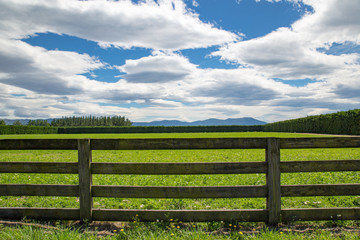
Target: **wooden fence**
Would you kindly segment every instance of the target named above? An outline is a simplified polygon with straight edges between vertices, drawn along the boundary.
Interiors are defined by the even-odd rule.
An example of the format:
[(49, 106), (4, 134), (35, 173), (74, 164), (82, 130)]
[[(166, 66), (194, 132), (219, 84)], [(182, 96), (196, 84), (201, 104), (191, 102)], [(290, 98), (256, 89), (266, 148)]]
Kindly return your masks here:
[[(0, 173), (38, 173), (79, 174), (79, 185), (47, 185), (25, 184), (0, 184), (0, 196), (66, 196), (79, 197), (80, 208), (0, 208), (0, 218), (7, 219), (20, 219), (25, 218), (94, 221), (132, 221), (135, 215), (141, 221), (149, 221), (177, 219), (184, 221), (200, 222), (205, 221), (237, 221), (266, 222), (271, 225), (289, 221), (338, 220), (360, 220), (360, 208), (320, 208), (298, 209), (281, 209), (281, 197), (359, 195), (360, 195), (360, 184), (323, 184), (301, 185), (280, 185), (281, 173), (308, 172), (360, 171), (360, 160), (292, 161), (280, 161), (280, 149), (319, 148), (360, 148), (360, 137), (339, 138), (218, 138), (164, 139), (24, 139), (6, 139), (0, 140), (0, 150), (78, 150), (78, 163), (50, 162), (0, 162)], [(92, 163), (92, 150), (159, 150), (161, 149), (265, 149), (265, 161), (261, 162), (178, 163)], [(251, 174), (260, 173), (266, 174), (266, 185), (246, 186), (161, 187), (149, 186), (108, 186), (92, 185), (92, 174), (142, 174), (147, 175), (214, 174)], [(240, 210), (135, 210), (113, 209), (93, 209), (93, 197), (140, 198), (266, 198), (267, 204), (266, 209)]]

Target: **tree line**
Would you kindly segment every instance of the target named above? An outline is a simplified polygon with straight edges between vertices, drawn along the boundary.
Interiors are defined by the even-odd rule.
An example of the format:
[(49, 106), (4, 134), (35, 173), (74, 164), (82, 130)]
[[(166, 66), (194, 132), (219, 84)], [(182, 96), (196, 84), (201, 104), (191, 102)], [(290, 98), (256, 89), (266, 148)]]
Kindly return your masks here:
[(360, 135), (360, 109), (353, 109), (355, 110), (343, 111), (339, 112), (330, 114), (324, 114), (289, 120), (277, 122), (264, 125), (264, 131), (269, 132), (288, 132), (311, 133), (336, 134), (355, 135)]
[(51, 126), (55, 127), (59, 127), (88, 126), (131, 126), (132, 122), (128, 119), (126, 117), (120, 116), (102, 116), (98, 117), (94, 116), (87, 116), (77, 117), (73, 116), (75, 117), (65, 117), (57, 119), (55, 119), (51, 122)]
[[(26, 125), (28, 126), (55, 127), (82, 127), (87, 126), (85, 127), (100, 126), (131, 126), (132, 122), (125, 117), (121, 116), (99, 116), (101, 117), (93, 116), (86, 116), (78, 117), (72, 116), (74, 117), (65, 117), (54, 119), (49, 124), (48, 120), (39, 119), (33, 120), (29, 120)], [(12, 125), (17, 126), (21, 126), (23, 125), (18, 119)], [(4, 120), (0, 120), (0, 125), (6, 125), (6, 122)]]

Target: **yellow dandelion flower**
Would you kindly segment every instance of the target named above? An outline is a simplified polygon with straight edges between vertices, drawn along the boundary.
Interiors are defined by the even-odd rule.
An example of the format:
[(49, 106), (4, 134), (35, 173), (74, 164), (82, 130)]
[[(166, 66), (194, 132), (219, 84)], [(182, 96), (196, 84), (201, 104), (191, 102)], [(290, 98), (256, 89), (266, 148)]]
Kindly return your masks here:
[(170, 219), (170, 221), (173, 221), (173, 219)]
[(173, 232), (172, 234), (171, 232), (171, 236), (174, 236)]
[(119, 230), (122, 232), (124, 232), (124, 229)]
[(229, 224), (230, 228), (232, 225), (233, 224)]
[(283, 232), (280, 232), (280, 234), (283, 234)]
[(181, 226), (177, 226), (178, 230), (180, 227)]
[(239, 234), (242, 235), (244, 233), (240, 231)]
[(253, 229), (253, 231), (256, 231), (256, 229)]
[(114, 233), (118, 231), (117, 230), (113, 230)]
[(197, 227), (194, 225), (192, 225), (192, 227)]

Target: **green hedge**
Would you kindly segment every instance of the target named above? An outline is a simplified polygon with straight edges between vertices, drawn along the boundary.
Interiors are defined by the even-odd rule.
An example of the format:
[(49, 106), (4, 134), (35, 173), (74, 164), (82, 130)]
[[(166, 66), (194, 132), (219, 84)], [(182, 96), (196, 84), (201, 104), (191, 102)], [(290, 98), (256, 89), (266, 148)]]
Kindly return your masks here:
[(264, 131), (271, 132), (288, 132), (311, 133), (334, 134), (356, 135), (360, 135), (360, 109), (355, 109), (353, 110), (345, 111), (329, 114), (319, 115), (296, 119), (272, 123), (264, 125)]
[(180, 133), (203, 132), (235, 132), (258, 131), (263, 131), (263, 126), (259, 125), (253, 126), (165, 126), (152, 126), (144, 127), (146, 126), (114, 127), (82, 127), (60, 128), (58, 129), (58, 133), (63, 134), (88, 133)]
[(8, 125), (4, 126), (0, 126), (0, 135), (22, 134), (54, 134), (58, 133), (58, 129), (53, 127), (44, 127), (28, 126)]

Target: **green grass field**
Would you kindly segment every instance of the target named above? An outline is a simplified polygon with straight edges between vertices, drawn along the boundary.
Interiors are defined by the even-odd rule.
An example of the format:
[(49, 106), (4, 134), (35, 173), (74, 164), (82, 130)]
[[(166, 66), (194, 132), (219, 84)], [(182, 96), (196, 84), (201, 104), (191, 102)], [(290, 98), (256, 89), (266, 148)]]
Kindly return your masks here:
[[(303, 239), (300, 234), (275, 231), (268, 231), (262, 229), (263, 224), (237, 223), (237, 228), (227, 226), (228, 223), (208, 223), (184, 224), (130, 223), (125, 226), (124, 232), (117, 228), (113, 236), (122, 239), (165, 239), (170, 238), (185, 239), (236, 239), (249, 238), (256, 239), (262, 236), (268, 239), (280, 239), (284, 234), (292, 239)], [(131, 150), (93, 151), (93, 162), (226, 162), (249, 161), (265, 161), (265, 150), (254, 150)], [(126, 185), (149, 186), (214, 186), (237, 185), (265, 185), (265, 174), (241, 174), (239, 175), (195, 175), (173, 176), (161, 175), (157, 176), (127, 175), (94, 175), (93, 185)], [(136, 209), (265, 209), (266, 199), (141, 199), (94, 198), (94, 208)], [(321, 135), (278, 133), (260, 133), (212, 133), (136, 134), (92, 134), (46, 135), (1, 135), (0, 139), (19, 138), (144, 138), (188, 138), (211, 137), (317, 137)], [(334, 160), (347, 160), (360, 159), (360, 148), (348, 149), (315, 149), (281, 150), (281, 161)], [(359, 183), (360, 177), (360, 172), (333, 172), (329, 173), (289, 173), (281, 175), (281, 184), (326, 184)], [(0, 151), (0, 161), (32, 161), (55, 162), (77, 162), (77, 151), (23, 150), (21, 151)], [(341, 197), (304, 197), (282, 198), (282, 208), (343, 207), (360, 207), (360, 196), (343, 196)], [(54, 207), (79, 208), (78, 198), (62, 197), (8, 197), (0, 196), (0, 207)], [(0, 184), (78, 184), (78, 176), (68, 174), (0, 174)], [(356, 239), (356, 233), (345, 233), (338, 235), (326, 231), (323, 236), (320, 231), (314, 231), (305, 235), (319, 239), (329, 239), (327, 237), (343, 239)], [(63, 234), (71, 234), (78, 239), (82, 238), (86, 239), (96, 235), (83, 233), (66, 229), (50, 230), (49, 239), (68, 239), (66, 238), (52, 238), (57, 230)], [(16, 232), (30, 231), (28, 227), (21, 227), (19, 231), (13, 228), (5, 227), (0, 225), (0, 239), (28, 239), (26, 238), (6, 238), (4, 234), (15, 237)], [(359, 228), (359, 223), (355, 221), (315, 223), (319, 226), (338, 224)], [(43, 230), (33, 229), (33, 234)], [(251, 229), (246, 232), (241, 230), (247, 227)], [(144, 235), (139, 235), (139, 227)], [(251, 228), (257, 229), (252, 233)]]

